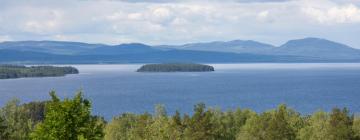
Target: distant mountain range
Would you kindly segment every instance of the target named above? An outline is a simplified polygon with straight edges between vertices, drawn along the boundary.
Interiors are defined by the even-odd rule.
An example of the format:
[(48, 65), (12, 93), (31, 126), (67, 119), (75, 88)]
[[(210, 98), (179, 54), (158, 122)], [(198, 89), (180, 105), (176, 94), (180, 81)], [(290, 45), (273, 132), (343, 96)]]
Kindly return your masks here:
[(158, 47), (169, 48), (173, 48), (187, 50), (209, 51), (222, 52), (241, 53), (261, 53), (269, 50), (275, 47), (269, 44), (267, 44), (250, 40), (234, 40), (232, 41), (226, 42), (218, 41), (214, 42), (198, 43), (194, 43), (176, 46), (166, 46), (168, 45), (156, 46)]
[(305, 39), (291, 40), (280, 46), (275, 46), (268, 44), (250, 40), (236, 40), (225, 42), (220, 41), (212, 42), (184, 44), (185, 45), (167, 45), (151, 46), (139, 43), (133, 43), (116, 45), (92, 44), (77, 42), (49, 41), (22, 41), (4, 42), (0, 43), (0, 63), (17, 63), (21, 64), (48, 63), (148, 63), (171, 62), (225, 63), (256, 62), (337, 62), (360, 62), (360, 50), (348, 46), (343, 44), (324, 39), (316, 38), (303, 38)]

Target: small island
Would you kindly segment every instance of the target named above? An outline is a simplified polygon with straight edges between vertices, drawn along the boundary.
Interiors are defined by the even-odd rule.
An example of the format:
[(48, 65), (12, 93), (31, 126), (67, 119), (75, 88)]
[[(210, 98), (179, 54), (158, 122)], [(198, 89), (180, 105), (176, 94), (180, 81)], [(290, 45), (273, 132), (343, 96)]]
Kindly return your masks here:
[(214, 67), (212, 66), (201, 64), (183, 63), (167, 63), (165, 64), (148, 64), (144, 65), (137, 70), (137, 72), (209, 72), (214, 71)]
[(76, 68), (72, 67), (65, 67), (45, 66), (28, 66), (30, 67), (19, 65), (0, 65), (0, 79), (11, 79), (15, 78), (32, 77), (51, 77), (64, 76), (67, 74), (78, 74), (79, 72)]

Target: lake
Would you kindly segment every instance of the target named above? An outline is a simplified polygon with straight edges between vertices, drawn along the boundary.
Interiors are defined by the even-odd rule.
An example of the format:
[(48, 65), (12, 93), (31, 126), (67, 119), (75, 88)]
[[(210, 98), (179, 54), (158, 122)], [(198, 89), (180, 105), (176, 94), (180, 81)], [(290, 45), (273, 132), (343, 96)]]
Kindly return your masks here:
[(13, 98), (18, 98), (23, 102), (51, 99), (47, 92), (55, 90), (60, 97), (72, 97), (76, 91), (83, 90), (86, 97), (92, 101), (94, 114), (105, 116), (106, 120), (114, 116), (126, 112), (140, 113), (153, 112), (155, 104), (164, 104), (168, 112), (173, 113), (176, 109), (183, 113), (191, 113), (195, 104), (202, 102), (208, 106), (220, 108), (224, 110), (238, 108), (249, 108), (259, 112), (274, 108), (279, 104), (284, 103), (302, 113), (311, 113), (320, 109), (328, 111), (335, 107), (347, 107), (353, 112), (360, 112), (360, 63), (305, 63), (299, 64), (295, 63), (285, 64), (270, 63), (264, 64), (209, 64), (215, 67), (215, 72), (138, 73), (134, 71), (142, 65), (135, 64), (125, 65), (72, 65), (80, 70), (80, 74), (76, 75), (68, 75), (64, 77), (30, 78), (0, 80), (0, 105), (2, 106), (9, 100)]

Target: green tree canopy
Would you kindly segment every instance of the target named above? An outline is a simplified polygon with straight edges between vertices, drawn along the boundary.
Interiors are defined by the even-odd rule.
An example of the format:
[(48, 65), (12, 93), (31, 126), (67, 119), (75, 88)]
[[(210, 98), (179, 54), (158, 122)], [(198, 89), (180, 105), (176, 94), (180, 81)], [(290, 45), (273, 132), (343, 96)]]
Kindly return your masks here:
[(103, 138), (103, 132), (104, 122), (100, 119), (96, 117), (91, 116), (91, 104), (88, 100), (83, 98), (82, 92), (78, 92), (73, 99), (65, 99), (62, 101), (57, 97), (54, 91), (49, 93), (52, 98), (53, 99), (46, 104), (46, 109), (45, 120), (37, 125), (35, 131), (31, 134), (31, 138), (35, 140), (84, 140), (82, 139), (91, 140), (99, 140)]
[(34, 124), (34, 122), (29, 115), (29, 112), (33, 112), (24, 106), (20, 105), (20, 101), (18, 99), (14, 99), (10, 101), (1, 109), (0, 113), (4, 120), (4, 123), (6, 123), (7, 127), (5, 131), (6, 135), (8, 135), (8, 138), (12, 140), (20, 140), (29, 139), (29, 135), (31, 132), (33, 128)]
[(4, 140), (9, 139), (9, 136), (7, 132), (6, 131), (8, 127), (5, 121), (1, 115), (0, 117), (0, 140)]
[(353, 138), (353, 132), (352, 128), (353, 122), (353, 116), (351, 116), (350, 117), (349, 112), (346, 108), (342, 109), (334, 108), (331, 113), (330, 115), (329, 122), (329, 130), (328, 136), (329, 134), (329, 140), (348, 140)]

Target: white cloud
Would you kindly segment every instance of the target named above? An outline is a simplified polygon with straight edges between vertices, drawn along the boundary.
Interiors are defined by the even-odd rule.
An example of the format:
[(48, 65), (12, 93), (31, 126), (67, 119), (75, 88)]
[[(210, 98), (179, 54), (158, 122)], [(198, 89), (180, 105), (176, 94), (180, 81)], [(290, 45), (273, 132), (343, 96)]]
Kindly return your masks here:
[(106, 19), (111, 20), (120, 20), (126, 15), (124, 13), (120, 11), (121, 12), (115, 12), (110, 15), (106, 15), (106, 17), (105, 15)]
[(2, 30), (6, 30), (12, 32), (21, 32), (39, 34), (47, 34), (61, 30), (62, 23), (64, 22), (63, 17), (64, 14), (62, 10), (57, 10), (49, 8), (40, 8), (29, 6), (25, 6), (21, 5), (19, 6), (15, 6), (14, 8), (10, 8), (9, 7), (7, 11), (0, 11), (0, 16), (8, 20), (4, 20), (2, 24), (4, 26)]
[(0, 35), (0, 42), (8, 41), (12, 41), (12, 38), (8, 35)]
[(128, 19), (133, 20), (142, 20), (143, 18), (143, 14), (141, 13), (131, 13), (127, 15)]
[(55, 30), (58, 25), (57, 21), (51, 20), (47, 20), (49, 21), (29, 21), (25, 22), (24, 27), (23, 25), (23, 29), (25, 32), (29, 32), (38, 34), (42, 34)]
[(313, 19), (319, 22), (319, 23), (333, 25), (331, 24), (346, 23), (359, 23), (360, 21), (360, 8), (353, 4), (348, 4), (344, 5), (337, 5), (326, 7), (320, 7), (310, 6), (303, 8), (303, 12), (309, 16)]
[(360, 47), (360, 41), (355, 36), (360, 33), (360, 29), (353, 29), (360, 25), (359, 8), (360, 1), (354, 0), (270, 0), (258, 0), (254, 1), (250, 0), (180, 0), (173, 1), (165, 0), (156, 0), (152, 2), (141, 0), (126, 2), (119, 0), (82, 0), (78, 1), (70, 0), (54, 1), (40, 0), (32, 1), (20, 0), (16, 1), (10, 0), (4, 0), (6, 5), (0, 5), (0, 33), (11, 36), (12, 40), (37, 40), (48, 39), (91, 42), (106, 43), (116, 43), (133, 41), (154, 44), (179, 44), (188, 42), (241, 39), (250, 39), (273, 43), (278, 45), (289, 39), (311, 36), (343, 40)]
[(171, 24), (177, 26), (183, 26), (190, 23), (189, 22), (189, 21), (184, 18), (183, 18), (178, 17), (174, 19)]
[(266, 21), (268, 19), (269, 15), (269, 11), (265, 10), (266, 11), (263, 11), (259, 13), (258, 12), (257, 19), (260, 21)]
[(73, 40), (69, 37), (65, 35), (59, 34), (57, 34), (52, 37), (56, 40), (63, 41), (69, 41)]
[(163, 7), (157, 7), (151, 10), (151, 16), (150, 14), (148, 18), (152, 21), (152, 22), (160, 24), (166, 24), (172, 21), (174, 17), (173, 18), (173, 14), (172, 12), (169, 8)]
[[(216, 1), (221, 2), (228, 2), (245, 3), (252, 3), (256, 2), (260, 3), (275, 2), (281, 2), (292, 1), (290, 0), (116, 0), (119, 1), (127, 2), (140, 3), (175, 3), (187, 1), (186, 2), (192, 1), (203, 2), (207, 2), (211, 1), (216, 2)], [(104, 0), (107, 1), (112, 1), (110, 0)]]

